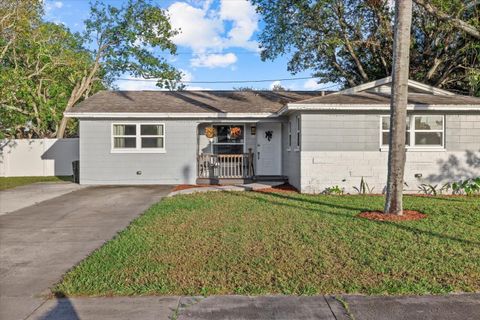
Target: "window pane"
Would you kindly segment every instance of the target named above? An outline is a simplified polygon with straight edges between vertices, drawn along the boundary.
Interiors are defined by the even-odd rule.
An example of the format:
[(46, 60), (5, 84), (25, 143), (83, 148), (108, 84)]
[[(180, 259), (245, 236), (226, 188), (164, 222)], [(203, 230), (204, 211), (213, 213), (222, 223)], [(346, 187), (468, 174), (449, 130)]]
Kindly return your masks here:
[(134, 124), (130, 125), (114, 125), (113, 127), (114, 131), (114, 135), (135, 135), (136, 133), (136, 125)]
[(243, 145), (214, 145), (214, 149), (213, 150), (214, 154), (242, 154), (243, 152)]
[[(382, 132), (382, 145), (389, 145), (389, 132)], [(406, 146), (409, 146), (410, 144), (410, 133), (408, 130), (406, 133)]]
[[(389, 130), (390, 128), (390, 116), (385, 116), (387, 117), (382, 117), (382, 130)], [(406, 124), (406, 129), (409, 130), (410, 130), (410, 119), (407, 115)]]
[(390, 124), (390, 117), (382, 117), (382, 129), (385, 130), (389, 130)]
[(243, 127), (244, 126), (213, 126), (216, 128), (217, 132), (217, 142), (220, 143), (243, 143), (244, 132)]
[(142, 148), (163, 148), (164, 144), (163, 137), (161, 138), (142, 138), (141, 141)]
[(136, 148), (136, 138), (129, 138), (119, 137), (115, 137), (114, 140), (114, 148)]
[(141, 125), (141, 135), (163, 135), (163, 125)]
[(443, 128), (443, 117), (441, 116), (417, 116), (419, 117), (415, 117), (415, 129), (418, 130), (442, 130)]
[(443, 137), (443, 133), (435, 132), (416, 132), (415, 135), (415, 144), (418, 145), (433, 145), (442, 146)]

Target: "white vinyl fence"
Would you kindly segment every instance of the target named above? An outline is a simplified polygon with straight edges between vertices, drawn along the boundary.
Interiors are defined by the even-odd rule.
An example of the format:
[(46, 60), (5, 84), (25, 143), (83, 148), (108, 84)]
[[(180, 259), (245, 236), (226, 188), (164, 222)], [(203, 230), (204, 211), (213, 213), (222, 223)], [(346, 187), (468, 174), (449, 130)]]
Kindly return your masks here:
[[(79, 141), (76, 137), (71, 139), (20, 139), (10, 140), (0, 151), (0, 176), (6, 177), (25, 176), (61, 176), (72, 175), (72, 162), (79, 159)], [(6, 141), (2, 141), (0, 145), (4, 145)]]

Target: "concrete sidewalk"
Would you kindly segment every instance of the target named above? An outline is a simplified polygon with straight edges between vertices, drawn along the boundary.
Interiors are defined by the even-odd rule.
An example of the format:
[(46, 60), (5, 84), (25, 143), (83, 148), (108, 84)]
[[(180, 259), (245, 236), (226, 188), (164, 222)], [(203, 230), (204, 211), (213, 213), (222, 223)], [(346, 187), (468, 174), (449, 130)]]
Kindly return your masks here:
[(261, 319), (296, 320), (378, 320), (382, 319), (399, 320), (468, 320), (478, 319), (480, 312), (480, 294), (463, 294), (459, 295), (389, 297), (387, 296), (343, 296), (338, 299), (332, 296), (261, 296), (257, 297), (237, 296), (185, 297), (168, 296), (164, 297), (148, 297), (78, 298), (48, 300), (27, 319), (34, 319), (55, 320), (98, 319), (111, 320), (134, 319), (138, 320), (153, 319), (165, 320), (169, 319), (180, 320), (222, 320), (226, 319), (245, 320)]
[(43, 295), (50, 293), (49, 288), (61, 279), (63, 274), (128, 225), (131, 221), (154, 203), (170, 192), (172, 186), (103, 186), (84, 188), (22, 209), (0, 217), (0, 320), (24, 319), (46, 301)]

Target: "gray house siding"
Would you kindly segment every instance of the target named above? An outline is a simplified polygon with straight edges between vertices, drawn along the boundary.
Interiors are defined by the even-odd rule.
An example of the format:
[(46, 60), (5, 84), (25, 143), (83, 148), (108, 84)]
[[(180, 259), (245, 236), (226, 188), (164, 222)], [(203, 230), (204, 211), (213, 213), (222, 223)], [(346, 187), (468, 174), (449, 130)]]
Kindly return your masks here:
[[(197, 143), (196, 122), (191, 120), (140, 120), (136, 121), (126, 120), (80, 120), (80, 184), (194, 184), (196, 179), (196, 157)], [(125, 123), (127, 122), (137, 123), (160, 122), (165, 124), (165, 141), (166, 153), (111, 153), (111, 123)], [(138, 170), (142, 174), (137, 174)]]
[(471, 150), (480, 151), (480, 115), (453, 115), (451, 114), (446, 116), (446, 149), (449, 151), (462, 151)]
[(378, 150), (379, 144), (379, 114), (312, 114), (304, 113), (302, 116), (302, 151), (365, 151)]
[[(346, 192), (355, 192), (353, 186), (359, 186), (362, 176), (371, 187), (375, 187), (375, 192), (382, 192), (384, 188), (387, 172), (388, 151), (380, 149), (380, 114), (361, 114), (303, 113), (302, 118), (302, 146), (300, 170), (301, 174), (301, 191), (308, 193), (318, 193), (331, 186), (338, 185), (344, 188)], [(423, 183), (442, 184), (450, 181), (480, 176), (480, 167), (477, 162), (480, 155), (480, 114), (445, 114), (445, 150), (408, 150), (405, 177), (410, 192), (418, 192), (418, 185)]]

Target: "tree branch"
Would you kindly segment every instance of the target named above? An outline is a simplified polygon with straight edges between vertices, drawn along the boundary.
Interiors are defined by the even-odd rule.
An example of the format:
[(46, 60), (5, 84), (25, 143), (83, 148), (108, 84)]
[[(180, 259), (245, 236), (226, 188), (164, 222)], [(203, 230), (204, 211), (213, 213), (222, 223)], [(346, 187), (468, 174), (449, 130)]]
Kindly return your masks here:
[(441, 11), (433, 6), (425, 0), (414, 0), (414, 2), (425, 9), (429, 13), (438, 18), (439, 20), (450, 23), (455, 28), (466, 33), (471, 36), (477, 39), (480, 39), (480, 30), (464, 21), (460, 19), (451, 16)]

